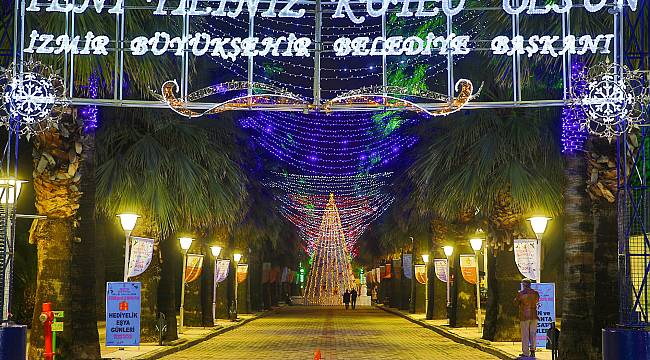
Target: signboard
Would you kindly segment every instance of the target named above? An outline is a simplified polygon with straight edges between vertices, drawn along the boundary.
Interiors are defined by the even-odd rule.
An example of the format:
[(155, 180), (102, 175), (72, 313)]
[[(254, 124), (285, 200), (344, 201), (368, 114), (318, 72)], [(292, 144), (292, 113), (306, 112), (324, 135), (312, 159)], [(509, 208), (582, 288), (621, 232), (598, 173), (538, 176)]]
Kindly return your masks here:
[(433, 261), (435, 273), (437, 278), (441, 281), (446, 283), (448, 278), (447, 271), (447, 259), (434, 259)]
[(520, 272), (525, 277), (534, 280), (538, 280), (536, 277), (536, 254), (535, 249), (536, 239), (514, 239), (514, 251), (515, 261)]
[(426, 265), (420, 264), (416, 264), (415, 267), (415, 276), (417, 281), (421, 284), (426, 284), (427, 280), (427, 278)]
[(187, 254), (187, 263), (185, 273), (185, 282), (188, 283), (192, 282), (199, 278), (202, 268), (203, 259), (203, 255), (195, 254)]
[(247, 276), (248, 268), (248, 264), (238, 264), (237, 269), (237, 281), (238, 283), (242, 283), (246, 280)]
[(230, 260), (226, 259), (227, 260), (217, 260), (216, 264), (215, 283), (216, 284), (222, 282), (227, 278), (229, 271)]
[(141, 282), (108, 282), (106, 293), (106, 347), (115, 347), (140, 346), (140, 317), (141, 295)]
[(412, 279), (412, 254), (403, 254), (402, 259), (404, 276), (409, 279)]
[(154, 248), (154, 239), (138, 237), (131, 237), (131, 251), (129, 261), (129, 277), (134, 277), (143, 273), (148, 267), (152, 259)]
[(556, 320), (555, 305), (555, 283), (532, 283), (530, 287), (539, 293), (540, 297), (538, 305), (538, 320), (536, 344), (537, 348), (546, 348), (546, 332)]
[(460, 264), (462, 275), (465, 280), (471, 284), (477, 284), (476, 259), (475, 255), (460, 254)]

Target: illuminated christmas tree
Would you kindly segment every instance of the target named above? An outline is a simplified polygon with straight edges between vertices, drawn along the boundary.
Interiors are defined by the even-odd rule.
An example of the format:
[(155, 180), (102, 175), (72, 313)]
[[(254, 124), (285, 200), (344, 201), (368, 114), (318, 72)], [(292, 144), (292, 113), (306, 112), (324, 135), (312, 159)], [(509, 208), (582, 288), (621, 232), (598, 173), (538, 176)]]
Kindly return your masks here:
[(314, 245), (313, 260), (306, 287), (306, 298), (308, 303), (324, 305), (342, 305), (342, 295), (346, 289), (351, 289), (354, 285), (354, 279), (350, 261), (350, 256), (346, 246), (345, 237), (341, 224), (339, 213), (334, 198), (334, 194), (331, 194), (323, 215), (319, 233)]

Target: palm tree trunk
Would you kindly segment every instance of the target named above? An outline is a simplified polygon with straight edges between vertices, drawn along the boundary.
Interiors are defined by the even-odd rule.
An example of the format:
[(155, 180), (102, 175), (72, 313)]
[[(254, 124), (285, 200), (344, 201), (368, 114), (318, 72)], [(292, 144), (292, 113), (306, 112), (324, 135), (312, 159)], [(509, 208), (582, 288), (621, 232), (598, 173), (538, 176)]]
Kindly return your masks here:
[(97, 253), (95, 231), (96, 224), (95, 211), (95, 137), (93, 132), (84, 134), (82, 141), (82, 161), (79, 171), (81, 175), (81, 194), (79, 211), (80, 215), (80, 225), (77, 232), (78, 236), (72, 244), (71, 299), (71, 313), (66, 315), (66, 322), (72, 326), (71, 349), (76, 359), (96, 359), (100, 357), (99, 334), (98, 336), (96, 305), (98, 301), (96, 297), (97, 293), (95, 289), (96, 261)]
[(593, 323), (593, 307), (591, 299), (594, 299), (594, 264), (592, 235), (593, 229), (589, 212), (590, 206), (585, 187), (586, 181), (586, 164), (583, 154), (569, 155), (566, 159), (565, 174), (566, 178), (565, 201), (565, 215), (566, 219), (565, 232), (565, 252), (564, 295), (562, 311), (562, 327), (560, 342), (560, 358), (566, 360), (578, 360), (595, 359), (592, 345)]
[(167, 236), (162, 240), (161, 249), (162, 258), (161, 271), (161, 278), (158, 290), (158, 299), (159, 311), (164, 314), (166, 321), (167, 331), (164, 336), (164, 340), (171, 341), (178, 339), (176, 314), (177, 316), (177, 297), (176, 288), (179, 265), (181, 264), (180, 253), (176, 242), (173, 236)]
[(497, 305), (496, 323), (495, 328), (494, 341), (519, 341), (521, 338), (519, 326), (518, 308), (511, 303), (520, 289), (520, 284), (521, 276), (514, 260), (514, 254), (512, 250), (499, 250), (495, 257), (495, 262), (492, 267), (494, 274), (493, 282), (487, 286), (492, 291), (489, 296)]
[(495, 274), (496, 258), (494, 253), (494, 249), (491, 245), (488, 249), (487, 263), (488, 271), (486, 275), (487, 277), (488, 292), (486, 310), (486, 314), (482, 338), (487, 340), (494, 341), (497, 333), (497, 322), (499, 310), (499, 290), (497, 286), (498, 283)]
[[(80, 182), (79, 170), (81, 149), (82, 120), (74, 114), (65, 114), (58, 124), (56, 129), (52, 129), (37, 136), (34, 142), (33, 155), (34, 168), (33, 172), (36, 210), (39, 215), (47, 216), (47, 219), (38, 219), (34, 221), (30, 230), (30, 243), (37, 243), (38, 255), (38, 271), (34, 313), (32, 319), (29, 359), (42, 359), (43, 345), (42, 323), (38, 320), (43, 302), (50, 302), (54, 310), (64, 310), (67, 317), (72, 317), (71, 295), (71, 285), (72, 245), (75, 240), (78, 223), (77, 214), (81, 194), (79, 190)], [(73, 330), (77, 326), (68, 321), (58, 346), (65, 358), (73, 358), (72, 348)]]

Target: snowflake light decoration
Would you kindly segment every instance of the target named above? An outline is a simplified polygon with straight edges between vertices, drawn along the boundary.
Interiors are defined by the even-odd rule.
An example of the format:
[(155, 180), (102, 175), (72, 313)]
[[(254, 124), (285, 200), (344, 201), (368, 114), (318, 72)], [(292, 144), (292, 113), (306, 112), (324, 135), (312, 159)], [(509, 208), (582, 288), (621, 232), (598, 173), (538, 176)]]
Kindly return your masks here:
[(593, 135), (606, 138), (610, 141), (615, 137), (639, 127), (647, 110), (649, 95), (648, 87), (643, 78), (643, 73), (637, 70), (633, 71), (625, 66), (607, 61), (594, 66), (587, 72), (580, 72), (577, 81), (585, 84), (581, 91), (577, 92), (573, 88), (571, 105), (575, 113), (581, 112), (580, 129), (586, 129)]
[(0, 73), (0, 123), (5, 126), (28, 136), (39, 133), (48, 129), (60, 119), (68, 103), (63, 96), (64, 92), (63, 80), (50, 67), (34, 61), (27, 61), (22, 63), (13, 64)]

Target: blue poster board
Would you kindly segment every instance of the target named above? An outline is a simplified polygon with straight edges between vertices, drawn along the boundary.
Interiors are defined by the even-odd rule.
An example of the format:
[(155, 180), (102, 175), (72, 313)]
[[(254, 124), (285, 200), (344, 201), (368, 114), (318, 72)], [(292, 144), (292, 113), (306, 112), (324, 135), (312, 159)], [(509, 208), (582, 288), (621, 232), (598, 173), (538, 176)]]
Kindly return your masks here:
[(547, 341), (546, 335), (547, 331), (556, 320), (555, 305), (555, 283), (532, 283), (531, 288), (537, 291), (540, 297), (538, 305), (538, 319), (536, 343), (537, 348), (545, 348)]
[(106, 347), (113, 347), (140, 346), (140, 318), (141, 296), (141, 282), (108, 282), (106, 293)]

